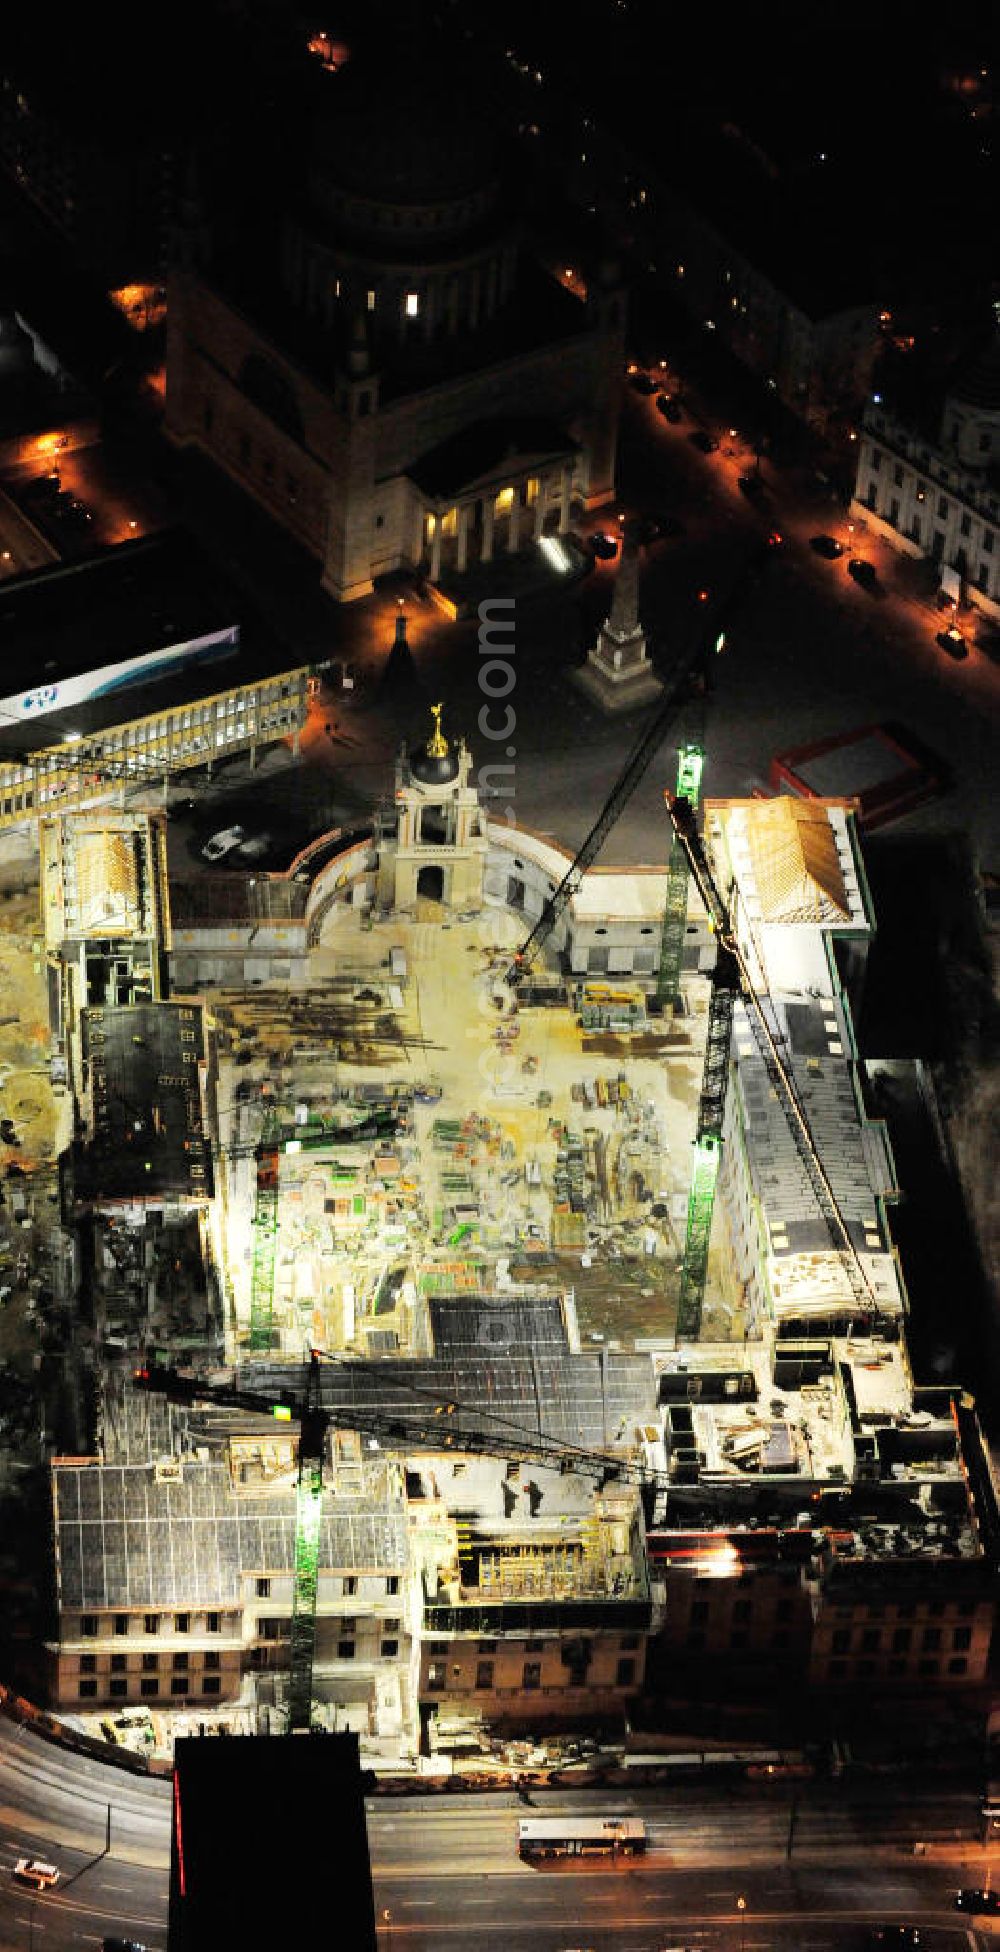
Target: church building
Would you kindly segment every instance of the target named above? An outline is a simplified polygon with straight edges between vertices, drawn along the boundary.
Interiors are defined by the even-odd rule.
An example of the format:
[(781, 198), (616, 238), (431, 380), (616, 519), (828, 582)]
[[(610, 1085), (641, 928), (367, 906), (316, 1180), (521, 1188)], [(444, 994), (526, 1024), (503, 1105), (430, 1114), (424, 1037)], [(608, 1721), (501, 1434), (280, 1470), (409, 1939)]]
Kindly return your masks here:
[(374, 50), (360, 47), (341, 71), (308, 76), (296, 154), (274, 162), (275, 211), (255, 228), (203, 211), (192, 192), (169, 286), (166, 431), (176, 446), (200, 449), (317, 559), (323, 589), (341, 601), (364, 596), (380, 574), (407, 568), (436, 582), (570, 528), (573, 506), (598, 507), (613, 495), (626, 305), (612, 265), (598, 267), (583, 300), (560, 285), (535, 261), (483, 102), (426, 25)]

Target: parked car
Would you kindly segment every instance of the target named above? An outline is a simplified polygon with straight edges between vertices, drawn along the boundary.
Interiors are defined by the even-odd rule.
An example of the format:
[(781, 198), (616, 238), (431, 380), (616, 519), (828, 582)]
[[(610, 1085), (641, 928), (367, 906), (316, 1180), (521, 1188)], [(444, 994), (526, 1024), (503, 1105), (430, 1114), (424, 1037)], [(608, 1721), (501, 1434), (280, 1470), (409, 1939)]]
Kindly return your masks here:
[(52, 1888), (58, 1883), (61, 1873), (56, 1866), (34, 1858), (21, 1857), (15, 1862), (12, 1875), (19, 1882), (32, 1886), (37, 1892)]
[(686, 532), (683, 522), (676, 516), (668, 512), (662, 512), (651, 518), (655, 525), (658, 539), (666, 540), (682, 538)]
[(593, 555), (602, 560), (613, 560), (618, 554), (618, 540), (610, 535), (598, 532), (590, 537), (590, 549)]
[(767, 493), (766, 485), (760, 474), (755, 471), (750, 473), (741, 474), (738, 479), (738, 488), (745, 497), (752, 502), (758, 502), (764, 499)]
[(956, 1892), (954, 1902), (955, 1908), (975, 1914), (1000, 1914), (1000, 1890), (977, 1888), (961, 1888)]
[(665, 394), (657, 396), (656, 405), (658, 410), (666, 420), (674, 424), (680, 423), (683, 417), (681, 406), (676, 397)]
[(837, 560), (844, 552), (844, 545), (828, 534), (817, 534), (809, 538), (811, 548), (819, 555), (827, 560)]
[(694, 430), (688, 437), (690, 444), (703, 454), (710, 455), (718, 450), (718, 442), (702, 428)]
[(657, 392), (659, 382), (649, 374), (640, 370), (628, 374), (629, 384), (635, 391), (644, 396), (648, 397)]
[(202, 844), (200, 851), (203, 859), (212, 862), (222, 859), (247, 841), (248, 836), (242, 825), (236, 824), (218, 831)]
[(964, 660), (968, 655), (968, 647), (964, 636), (954, 625), (936, 634), (935, 640), (939, 647), (943, 649), (949, 657), (956, 661)]
[(865, 559), (851, 558), (848, 564), (848, 572), (857, 583), (871, 594), (881, 594), (881, 586), (875, 566)]
[(134, 1940), (117, 1937), (103, 1937), (102, 1942), (102, 1952), (147, 1952), (147, 1947)]

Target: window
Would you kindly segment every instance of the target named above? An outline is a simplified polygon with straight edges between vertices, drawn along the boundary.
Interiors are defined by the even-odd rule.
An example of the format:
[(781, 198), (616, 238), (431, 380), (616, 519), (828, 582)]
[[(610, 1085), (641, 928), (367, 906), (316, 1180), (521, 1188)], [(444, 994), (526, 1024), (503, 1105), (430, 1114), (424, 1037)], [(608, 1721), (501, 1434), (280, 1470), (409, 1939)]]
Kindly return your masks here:
[(833, 1654), (844, 1654), (850, 1651), (851, 1635), (849, 1630), (841, 1628), (834, 1631), (831, 1644)]
[(937, 512), (939, 520), (946, 520), (949, 512), (949, 503), (947, 497), (941, 496), (938, 501), (938, 508)]
[(972, 1617), (975, 1612), (975, 1602), (971, 1601), (963, 1601), (959, 1603), (957, 1610), (960, 1616), (965, 1618)]
[(525, 1641), (523, 1650), (527, 1653), (539, 1652), (543, 1651), (544, 1644), (541, 1640), (535, 1639), (530, 1639)]
[(128, 1691), (128, 1683), (127, 1678), (120, 1677), (116, 1678), (112, 1678), (109, 1684), (109, 1693), (112, 1698), (123, 1698), (127, 1697)]
[(374, 288), (368, 288), (366, 296), (367, 311), (374, 312), (376, 305), (376, 292)]
[(861, 1642), (862, 1651), (869, 1653), (881, 1651), (881, 1632), (877, 1629), (868, 1629), (863, 1632)]
[(637, 1650), (640, 1645), (640, 1637), (631, 1633), (630, 1635), (622, 1636), (620, 1640), (620, 1647), (623, 1652)]
[(83, 1674), (91, 1674), (96, 1672), (96, 1656), (89, 1654), (80, 1656), (80, 1672)]
[(154, 1697), (158, 1695), (159, 1691), (159, 1684), (157, 1680), (144, 1677), (140, 1681), (140, 1695), (144, 1697)]
[(899, 1605), (897, 1608), (897, 1614), (900, 1619), (912, 1619), (916, 1610), (913, 1602), (908, 1602)]
[(110, 1667), (112, 1672), (115, 1673), (125, 1672), (127, 1667), (126, 1655), (116, 1654), (111, 1656)]
[(735, 1602), (732, 1609), (732, 1616), (733, 1622), (746, 1622), (751, 1618), (752, 1605), (749, 1600), (742, 1599)]
[(179, 1633), (187, 1633), (190, 1629), (190, 1615), (187, 1613), (176, 1614), (174, 1619), (175, 1631)]
[(636, 1664), (634, 1658), (620, 1658), (617, 1663), (616, 1674), (616, 1685), (622, 1687), (634, 1685)]
[(970, 1627), (959, 1627), (953, 1630), (953, 1647), (956, 1651), (970, 1649), (972, 1636)]
[(928, 1677), (937, 1675), (939, 1670), (939, 1663), (932, 1659), (921, 1659), (918, 1665), (918, 1671), (921, 1676)]
[(129, 1616), (126, 1614), (116, 1614), (114, 1617), (114, 1631), (116, 1635), (121, 1636), (127, 1635), (129, 1626)]
[(343, 1581), (343, 1592), (344, 1596), (355, 1596), (357, 1593), (357, 1580), (356, 1576), (346, 1576)]
[(97, 1617), (92, 1615), (83, 1615), (81, 1618), (81, 1634), (86, 1637), (96, 1637), (98, 1632), (98, 1624)]
[(497, 1651), (498, 1643), (494, 1640), (483, 1640), (478, 1643), (478, 1650), (479, 1655), (492, 1654)]
[(143, 1672), (157, 1672), (158, 1668), (158, 1657), (154, 1654), (143, 1654), (141, 1664)]
[(691, 1605), (690, 1618), (692, 1623), (702, 1623), (707, 1621), (709, 1612), (709, 1602), (705, 1600), (694, 1600)]
[(948, 1662), (948, 1673), (956, 1675), (966, 1674), (967, 1668), (967, 1660), (963, 1657), (952, 1658)]
[(899, 1658), (890, 1659), (887, 1665), (887, 1672), (890, 1677), (898, 1677), (905, 1673), (907, 1665), (906, 1660)]
[(280, 1639), (288, 1636), (290, 1629), (290, 1621), (284, 1617), (265, 1617), (260, 1620), (258, 1629), (260, 1637), (264, 1639)]
[(154, 1613), (148, 1613), (144, 1615), (144, 1629), (145, 1633), (150, 1635), (159, 1633), (159, 1615)]
[(903, 483), (903, 468), (898, 464), (894, 466), (893, 475), (893, 481), (895, 486), (902, 487)]
[(971, 516), (967, 513), (963, 513), (960, 524), (960, 532), (963, 537), (968, 538), (971, 534)]
[(271, 1590), (271, 1582), (269, 1577), (258, 1577), (256, 1580), (256, 1598), (270, 1598)]
[(420, 305), (419, 294), (414, 291), (406, 292), (405, 303), (405, 308), (406, 316), (410, 318), (418, 317)]
[(356, 1650), (356, 1642), (353, 1640), (339, 1640), (337, 1646), (338, 1659), (354, 1659)]
[(876, 449), (873, 452), (871, 458), (871, 465), (873, 472), (878, 473), (881, 468), (882, 456), (880, 451)]
[(174, 1670), (186, 1670), (188, 1666), (188, 1655), (186, 1651), (182, 1651), (173, 1653), (171, 1665)]
[(522, 1684), (525, 1689), (532, 1689), (540, 1687), (541, 1681), (541, 1662), (525, 1662), (523, 1667)]
[(221, 1615), (217, 1612), (209, 1612), (206, 1616), (206, 1630), (210, 1633), (218, 1634), (221, 1630)]
[(433, 1691), (443, 1691), (447, 1685), (446, 1662), (439, 1660), (429, 1662), (428, 1673), (428, 1690)]
[(922, 1647), (927, 1651), (940, 1649), (941, 1643), (941, 1628), (924, 1628), (922, 1639)]
[(221, 1679), (219, 1675), (210, 1674), (203, 1677), (202, 1682), (202, 1695), (219, 1695), (221, 1691)]
[(842, 1681), (845, 1677), (847, 1670), (847, 1662), (843, 1660), (831, 1660), (829, 1667), (829, 1677), (831, 1681)]
[(994, 544), (994, 540), (992, 530), (984, 529), (982, 540), (982, 549), (984, 554), (989, 555), (993, 554)]
[(399, 1643), (396, 1638), (382, 1640), (380, 1647), (380, 1654), (382, 1658), (387, 1659), (395, 1658), (398, 1654)]
[(174, 1675), (171, 1680), (170, 1687), (170, 1691), (172, 1695), (187, 1695), (189, 1688), (189, 1681), (187, 1675)]
[(399, 1592), (399, 1577), (396, 1575), (389, 1575), (386, 1580), (386, 1592), (387, 1596), (396, 1596)]
[(93, 1679), (82, 1679), (79, 1684), (79, 1694), (81, 1699), (94, 1698), (97, 1693), (97, 1682)]
[(857, 1665), (857, 1673), (859, 1678), (870, 1678), (875, 1674), (877, 1663), (871, 1659), (860, 1659)]
[(897, 1627), (894, 1631), (892, 1639), (892, 1647), (894, 1652), (901, 1653), (909, 1651), (912, 1643), (912, 1629), (908, 1627)]

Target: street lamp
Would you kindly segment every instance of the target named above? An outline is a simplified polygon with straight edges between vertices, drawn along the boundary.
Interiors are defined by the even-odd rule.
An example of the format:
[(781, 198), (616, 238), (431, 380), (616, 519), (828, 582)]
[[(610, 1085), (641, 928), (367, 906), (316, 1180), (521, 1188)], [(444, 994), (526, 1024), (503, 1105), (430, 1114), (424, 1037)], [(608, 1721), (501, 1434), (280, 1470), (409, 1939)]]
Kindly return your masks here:
[(386, 1929), (385, 1936), (386, 1948), (386, 1952), (391, 1952), (392, 1940), (392, 1914), (390, 1908), (384, 1908), (381, 1913), (381, 1919)]
[(745, 1952), (745, 1918), (747, 1906), (747, 1897), (743, 1894), (739, 1894), (736, 1899), (736, 1905), (740, 1918), (740, 1952)]

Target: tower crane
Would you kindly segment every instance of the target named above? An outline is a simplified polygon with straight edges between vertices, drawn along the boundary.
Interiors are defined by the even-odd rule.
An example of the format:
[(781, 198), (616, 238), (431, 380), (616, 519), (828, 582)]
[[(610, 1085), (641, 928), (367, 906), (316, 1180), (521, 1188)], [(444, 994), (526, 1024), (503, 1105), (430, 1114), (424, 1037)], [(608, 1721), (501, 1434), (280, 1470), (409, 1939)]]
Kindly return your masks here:
[(518, 1459), (529, 1457), (556, 1467), (570, 1466), (597, 1479), (600, 1487), (616, 1477), (648, 1491), (659, 1482), (659, 1474), (625, 1456), (579, 1448), (521, 1428), (514, 1420), (486, 1413), (491, 1427), (485, 1430), (459, 1429), (449, 1421), (461, 1414), (462, 1404), (411, 1385), (414, 1402), (389, 1412), (363, 1406), (333, 1406), (322, 1402), (321, 1365), (330, 1358), (313, 1348), (301, 1390), (214, 1382), (166, 1365), (150, 1364), (134, 1372), (133, 1382), (138, 1389), (162, 1394), (176, 1404), (201, 1403), (263, 1415), (284, 1423), (299, 1423), (293, 1566), (293, 1605), (290, 1648), (289, 1724), (292, 1734), (310, 1731), (321, 1527), (324, 1453), (329, 1429), (346, 1429), (383, 1444), (389, 1439), (402, 1445), (506, 1455)]
[(548, 939), (580, 885), (583, 874), (589, 868), (641, 782), (699, 674), (707, 685), (711, 656), (722, 649), (725, 642), (725, 621), (741, 603), (772, 551), (770, 541), (755, 546), (724, 597), (698, 622), (674, 666), (662, 698), (629, 754), (606, 801), (566, 873), (544, 905), (536, 923), (504, 973), (504, 981), (515, 991), (528, 973), (535, 955)]
[(880, 1319), (879, 1305), (810, 1128), (808, 1115), (783, 1046), (732, 925), (728, 906), (716, 883), (690, 802), (679, 797), (669, 800), (671, 822), (705, 906), (719, 946), (713, 981), (680, 1292), (677, 1333), (696, 1337), (700, 1326), (715, 1192), (720, 1160), (733, 1019), (737, 998), (742, 996), (750, 1029), (834, 1247), (861, 1313)]

